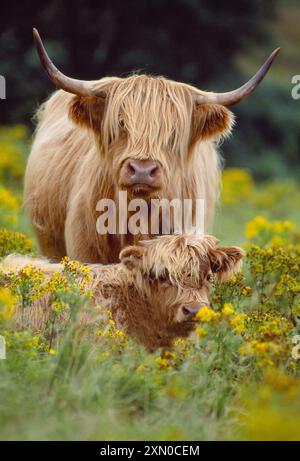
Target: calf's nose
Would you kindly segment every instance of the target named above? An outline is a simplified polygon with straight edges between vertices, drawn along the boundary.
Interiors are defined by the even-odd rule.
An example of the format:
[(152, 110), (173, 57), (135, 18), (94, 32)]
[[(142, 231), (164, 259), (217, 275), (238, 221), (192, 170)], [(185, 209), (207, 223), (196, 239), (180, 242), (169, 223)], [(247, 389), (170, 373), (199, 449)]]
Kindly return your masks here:
[(192, 320), (202, 307), (208, 306), (207, 305), (207, 303), (203, 303), (199, 302), (201, 303), (194, 303), (186, 304), (181, 306), (181, 310), (182, 314), (186, 320)]

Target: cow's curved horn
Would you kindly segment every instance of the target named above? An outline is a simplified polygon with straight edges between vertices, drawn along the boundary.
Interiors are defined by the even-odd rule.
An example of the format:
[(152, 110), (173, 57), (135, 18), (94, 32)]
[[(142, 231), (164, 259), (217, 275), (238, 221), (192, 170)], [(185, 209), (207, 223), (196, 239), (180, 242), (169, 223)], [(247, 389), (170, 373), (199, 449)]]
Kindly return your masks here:
[(67, 92), (75, 94), (81, 96), (94, 96), (105, 97), (107, 93), (103, 90), (97, 90), (90, 82), (71, 78), (67, 76), (60, 72), (52, 62), (47, 53), (44, 47), (41, 39), (39, 33), (36, 28), (33, 28), (33, 35), (35, 43), (36, 48), (41, 62), (48, 76), (53, 83), (60, 88)]
[(259, 84), (263, 79), (267, 73), (273, 62), (280, 50), (280, 48), (276, 48), (261, 67), (253, 77), (249, 81), (239, 88), (235, 90), (229, 92), (221, 93), (204, 93), (200, 95), (196, 95), (195, 101), (197, 104), (206, 103), (215, 103), (220, 104), (226, 106), (230, 106), (236, 104), (240, 102), (252, 93)]

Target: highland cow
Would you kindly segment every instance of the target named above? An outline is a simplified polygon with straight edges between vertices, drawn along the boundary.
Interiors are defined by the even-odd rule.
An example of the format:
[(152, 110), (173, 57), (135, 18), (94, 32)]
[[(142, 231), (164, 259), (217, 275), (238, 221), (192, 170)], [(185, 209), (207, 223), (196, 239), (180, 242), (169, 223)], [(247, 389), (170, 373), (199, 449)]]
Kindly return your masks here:
[[(214, 276), (219, 284), (228, 279), (239, 267), (239, 263), (243, 255), (243, 250), (238, 247), (218, 247), (216, 238), (209, 236), (198, 238), (191, 236), (162, 236), (155, 239), (140, 242), (135, 246), (127, 247), (120, 252), (120, 263), (106, 266), (97, 264), (89, 266), (92, 273), (91, 289), (95, 303), (109, 309), (118, 328), (129, 334), (148, 349), (152, 351), (159, 347), (169, 347), (175, 338), (189, 336), (195, 324), (194, 317), (201, 307), (210, 305), (210, 284)], [(41, 328), (50, 317), (51, 309), (51, 300), (47, 298), (36, 302), (22, 313), (22, 324), (35, 328)], [(36, 260), (24, 257), (9, 256), (4, 262), (4, 270), (16, 272), (30, 262), (48, 274), (62, 270), (62, 265), (50, 263), (44, 260)], [(21, 317), (20, 310), (17, 315)]]
[(25, 176), (25, 206), (31, 218), (42, 255), (59, 259), (65, 255), (78, 261), (103, 264), (117, 262), (120, 250), (142, 239), (152, 238), (152, 234), (144, 235), (98, 234), (96, 227), (98, 215), (96, 210), (97, 202), (103, 198), (117, 201), (118, 191), (127, 190), (129, 199), (136, 197), (167, 199), (203, 199), (205, 203), (205, 233), (209, 230), (213, 220), (215, 204), (219, 193), (220, 161), (216, 148), (216, 141), (230, 133), (233, 123), (233, 115), (227, 108), (241, 101), (251, 93), (265, 76), (279, 50), (274, 51), (255, 75), (243, 86), (227, 93), (204, 92), (192, 86), (158, 77), (143, 75), (134, 75), (124, 78), (110, 77), (90, 82), (76, 80), (62, 74), (53, 64), (45, 51), (38, 32), (34, 29), (34, 38), (41, 62), (52, 82), (60, 88), (40, 109), (37, 114), (38, 124)]

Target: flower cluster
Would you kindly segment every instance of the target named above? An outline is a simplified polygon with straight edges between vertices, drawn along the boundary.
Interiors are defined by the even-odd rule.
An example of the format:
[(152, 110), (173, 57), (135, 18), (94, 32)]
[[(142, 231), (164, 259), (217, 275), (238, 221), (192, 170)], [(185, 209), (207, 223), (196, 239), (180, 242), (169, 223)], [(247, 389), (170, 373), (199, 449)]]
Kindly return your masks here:
[(260, 216), (256, 216), (254, 219), (247, 223), (245, 231), (245, 236), (253, 242), (259, 241), (261, 243), (266, 243), (268, 242), (270, 246), (280, 246), (286, 243), (290, 237), (291, 233), (295, 229), (295, 225), (289, 221), (270, 221), (264, 217)]
[[(300, 235), (296, 215), (288, 215), (289, 204), (294, 202), (297, 214), (300, 192), (297, 184), (271, 180), (265, 186), (255, 185), (249, 173), (237, 168), (224, 171), (222, 200), (226, 210), (237, 221), (236, 214), (247, 222), (244, 235), (247, 240), (244, 244), (246, 255), (242, 271), (223, 284), (212, 283), (211, 305), (201, 308), (195, 318), (195, 333), (188, 338), (174, 340), (171, 348), (148, 354), (118, 327), (109, 311), (91, 302), (92, 277), (89, 267), (64, 257), (61, 270), (47, 275), (37, 268), (29, 264), (16, 274), (2, 274), (0, 278), (0, 333), (6, 340), (7, 353), (23, 366), (24, 360), (29, 364), (43, 362), (49, 369), (51, 386), (60, 375), (65, 386), (71, 375), (81, 369), (83, 363), (93, 369), (92, 374), (99, 368), (109, 383), (117, 382), (118, 393), (130, 404), (130, 412), (146, 411), (143, 406), (146, 400), (149, 408), (174, 401), (180, 408), (193, 397), (197, 403), (205, 396), (206, 413), (214, 416), (215, 421), (229, 412), (228, 401), (241, 411), (235, 419), (240, 422), (241, 437), (252, 439), (300, 437), (300, 251)], [(11, 230), (16, 225), (20, 203), (16, 186), (23, 168), (22, 155), (18, 150), (20, 143), (25, 143), (26, 131), (21, 127), (15, 127), (11, 133), (0, 132), (0, 199), (1, 223), (9, 228), (0, 230), (0, 257), (13, 253), (32, 254), (32, 241), (23, 234)], [(34, 303), (42, 303), (45, 296), (52, 307), (49, 321), (43, 330), (27, 331), (23, 325), (16, 327), (13, 316), (16, 310), (29, 311)], [(236, 225), (229, 230), (225, 227), (224, 235), (228, 241), (235, 242)], [(85, 330), (81, 322), (82, 314), (94, 319)], [(87, 362), (94, 353), (95, 358), (92, 367)], [(239, 228), (236, 243), (243, 237)], [(14, 143), (4, 138), (13, 134)], [(93, 396), (96, 381), (92, 379)], [(218, 392), (215, 398), (215, 385)]]
[[(103, 340), (108, 342), (110, 346), (110, 350), (114, 352), (121, 352), (123, 348), (127, 346), (128, 342), (128, 339), (124, 332), (117, 327), (115, 321), (113, 320), (111, 311), (105, 311), (99, 307), (98, 308), (104, 317), (103, 320), (98, 327), (97, 334), (99, 338), (103, 341)], [(103, 361), (108, 356), (105, 354), (101, 354), (100, 361)]]
[(30, 239), (22, 233), (17, 232), (13, 232), (9, 230), (5, 229), (0, 229), (0, 257), (3, 257), (13, 253), (20, 254), (27, 254), (31, 253), (32, 249), (32, 243)]
[(262, 378), (259, 384), (249, 383), (239, 389), (236, 401), (242, 410), (236, 412), (236, 416), (239, 422), (239, 431), (237, 435), (239, 438), (251, 440), (292, 440), (299, 440), (300, 434), (300, 382), (299, 377), (294, 377), (279, 369), (273, 368), (267, 368), (263, 374)]

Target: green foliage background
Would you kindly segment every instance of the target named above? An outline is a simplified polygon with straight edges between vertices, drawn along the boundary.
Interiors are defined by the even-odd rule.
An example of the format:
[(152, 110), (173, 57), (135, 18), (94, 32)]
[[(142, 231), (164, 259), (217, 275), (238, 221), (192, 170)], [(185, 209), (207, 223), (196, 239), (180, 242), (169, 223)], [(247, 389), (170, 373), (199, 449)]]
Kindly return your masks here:
[(2, 6), (0, 22), (0, 74), (5, 76), (7, 81), (7, 101), (1, 101), (0, 124), (25, 123), (33, 130), (31, 119), (36, 108), (54, 89), (42, 70), (33, 45), (31, 30), (33, 26), (38, 27), (52, 59), (66, 74), (83, 79), (93, 79), (108, 75), (126, 75), (134, 71), (165, 75), (173, 79), (191, 83), (203, 89), (227, 91), (242, 84), (255, 72), (270, 52), (277, 46), (282, 46), (282, 51), (262, 85), (249, 99), (233, 109), (237, 116), (237, 124), (232, 138), (222, 147), (227, 164), (250, 168), (256, 177), (260, 179), (275, 176), (285, 177), (291, 175), (299, 177), (300, 142), (300, 103), (291, 98), (291, 77), (300, 72), (298, 53), (300, 42), (299, 22), (300, 10), (297, 0), (233, 0), (229, 2), (201, 0), (106, 0), (44, 1), (30, 0), (25, 2), (6, 3)]

